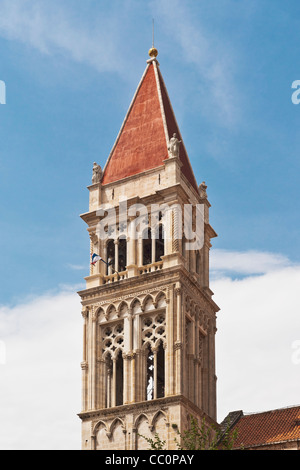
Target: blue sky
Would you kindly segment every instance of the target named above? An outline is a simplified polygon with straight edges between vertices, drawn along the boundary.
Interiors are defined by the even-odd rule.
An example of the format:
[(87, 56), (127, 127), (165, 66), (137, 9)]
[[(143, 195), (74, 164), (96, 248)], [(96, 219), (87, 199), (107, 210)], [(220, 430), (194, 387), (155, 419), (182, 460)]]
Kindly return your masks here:
[[(0, 39), (1, 54), (0, 79), (5, 81), (7, 89), (7, 105), (0, 105), (0, 137), (1, 263), (0, 272), (2, 288), (1, 303), (13, 303), (17, 301), (15, 285), (18, 285), (18, 296), (34, 295), (66, 283), (80, 283), (88, 268), (89, 257), (87, 233), (78, 215), (87, 210), (88, 198), (86, 187), (90, 182), (93, 160), (104, 165), (146, 64), (148, 50), (152, 40), (152, 18), (155, 18), (155, 37), (161, 68), (198, 182), (206, 180), (211, 206), (211, 221), (219, 236), (213, 247), (231, 250), (258, 250), (282, 253), (294, 261), (299, 261), (299, 201), (298, 192), (300, 143), (299, 138), (300, 108), (291, 103), (291, 83), (299, 77), (299, 4), (295, 2), (266, 1), (166, 1), (114, 1), (56, 2), (18, 1), (12, 2), (1, 0)], [(70, 265), (87, 267), (81, 271), (72, 269)]]
[[(70, 389), (80, 391), (77, 366), (81, 359), (80, 306), (76, 294), (70, 299), (70, 293), (83, 286), (83, 278), (89, 273), (89, 239), (85, 225), (78, 215), (88, 210), (88, 186), (91, 182), (93, 161), (104, 166), (145, 67), (152, 40), (152, 18), (155, 18), (155, 44), (158, 49), (160, 66), (198, 183), (206, 180), (211, 207), (211, 223), (219, 237), (213, 241), (212, 262), (216, 300), (221, 307), (217, 364), (220, 378), (220, 418), (233, 409), (248, 407), (248, 411), (295, 404), (299, 395), (298, 385), (299, 369), (290, 360), (292, 342), (300, 338), (298, 286), (300, 277), (299, 201), (300, 145), (300, 106), (292, 104), (292, 82), (300, 79), (300, 3), (293, 0), (286, 2), (275, 0), (188, 0), (116, 1), (86, 0), (82, 2), (67, 0), (0, 0), (0, 79), (6, 83), (6, 105), (0, 105), (0, 273), (1, 286), (0, 307), (0, 337), (5, 339), (12, 362), (5, 370), (6, 397), (9, 402), (20, 365), (20, 357), (9, 345), (25, 344), (32, 371), (32, 385), (42, 366), (34, 362), (36, 347), (44, 347), (34, 342), (49, 328), (49, 338), (56, 338), (57, 321), (50, 313), (57, 312), (67, 331), (74, 320), (74, 347), (79, 347), (75, 365), (62, 361), (63, 350), (53, 361), (53, 371), (62, 363), (74, 375), (65, 384), (66, 400)], [(20, 410), (14, 401), (16, 417), (6, 416), (1, 448), (28, 448), (30, 444), (21, 428), (19, 438), (11, 427), (11, 438), (7, 427), (20, 416)], [(246, 331), (258, 337), (253, 349), (254, 364), (248, 354), (243, 355), (243, 325), (238, 323), (243, 311), (249, 320), (254, 309), (256, 317)], [(74, 431), (73, 417), (79, 411), (76, 400), (71, 421), (66, 415), (61, 430), (73, 429), (73, 437), (63, 444), (53, 439), (38, 442), (41, 448), (64, 445), (76, 447), (80, 430)], [(251, 385), (267, 380), (266, 367), (269, 382), (256, 401)], [(240, 393), (236, 383), (237, 371), (246, 369), (249, 374)], [(271, 356), (286, 374), (285, 381), (279, 381), (277, 369), (270, 367)], [(32, 336), (19, 327), (22, 317), (34, 328)], [(52, 375), (41, 394), (47, 395), (56, 380)], [(268, 344), (264, 333), (268, 331), (270, 320), (275, 331)], [(232, 366), (231, 346), (233, 342), (239, 363)], [(28, 400), (33, 405), (34, 393), (28, 381)], [(283, 339), (281, 312), (285, 314), (286, 332)], [(270, 303), (274, 291), (283, 296)], [(41, 311), (48, 317), (45, 324), (40, 320)], [(281, 340), (280, 358), (278, 345)]]

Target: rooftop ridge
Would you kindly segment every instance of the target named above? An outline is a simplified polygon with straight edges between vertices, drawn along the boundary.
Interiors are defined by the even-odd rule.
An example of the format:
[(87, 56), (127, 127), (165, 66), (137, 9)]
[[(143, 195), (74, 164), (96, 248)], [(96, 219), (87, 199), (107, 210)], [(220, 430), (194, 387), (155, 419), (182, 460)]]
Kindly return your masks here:
[(263, 411), (253, 412), (247, 412), (243, 411), (245, 417), (246, 416), (250, 416), (254, 415), (270, 413), (283, 410), (291, 409), (296, 408), (300, 408), (300, 405), (289, 405), (289, 406), (278, 408)]

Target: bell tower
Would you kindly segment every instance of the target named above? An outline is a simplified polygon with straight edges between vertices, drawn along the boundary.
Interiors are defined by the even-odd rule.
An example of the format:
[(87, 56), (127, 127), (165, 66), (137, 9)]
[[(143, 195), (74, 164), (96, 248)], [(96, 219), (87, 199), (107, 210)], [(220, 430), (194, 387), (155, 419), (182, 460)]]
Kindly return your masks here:
[(103, 171), (94, 163), (92, 183), (89, 187), (89, 211), (81, 216), (87, 227), (90, 239), (91, 265), (89, 274), (86, 278), (86, 289), (80, 292), (83, 321), (82, 410), (79, 415), (82, 421), (82, 450), (138, 450), (150, 447), (143, 436), (153, 438), (156, 432), (166, 443), (166, 450), (175, 449), (176, 426), (181, 432), (185, 429), (191, 415), (200, 419), (205, 418), (207, 424), (216, 423), (215, 339), (217, 306), (212, 299), (213, 294), (209, 287), (209, 260), (210, 240), (217, 236), (209, 222), (209, 203), (204, 182), (198, 187), (175, 117), (157, 59), (157, 51), (153, 46), (149, 52), (150, 58)]

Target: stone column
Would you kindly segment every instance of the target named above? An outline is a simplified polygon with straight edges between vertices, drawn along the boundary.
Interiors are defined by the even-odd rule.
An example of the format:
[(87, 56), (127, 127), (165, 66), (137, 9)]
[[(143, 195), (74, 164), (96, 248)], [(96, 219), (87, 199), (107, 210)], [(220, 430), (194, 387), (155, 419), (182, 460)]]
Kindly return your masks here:
[(137, 275), (137, 255), (136, 250), (137, 244), (135, 229), (135, 219), (133, 218), (129, 220), (129, 229), (128, 227), (129, 236), (127, 239), (127, 265), (128, 277), (133, 277)]
[(154, 384), (153, 391), (153, 399), (156, 399), (157, 397), (157, 349), (155, 348), (152, 349), (153, 355), (153, 361), (154, 369), (153, 378)]
[(82, 312), (83, 320), (84, 318), (83, 331), (83, 360), (81, 364), (82, 374), (82, 409), (83, 411), (87, 410), (88, 404), (87, 405), (88, 383), (87, 384), (88, 376), (88, 372), (87, 351), (87, 330), (88, 312), (88, 308), (85, 308)]
[(115, 268), (114, 268), (117, 273), (119, 270), (119, 239), (118, 239), (114, 241), (115, 247)]
[(216, 419), (216, 386), (215, 363), (215, 336), (216, 330), (215, 323), (211, 318), (209, 321), (209, 355), (210, 359), (209, 364), (209, 414), (212, 418)]
[(105, 394), (107, 393), (106, 388), (106, 369), (105, 360), (101, 359), (100, 358), (98, 362), (99, 380), (99, 396), (97, 402), (97, 408), (103, 409), (106, 405), (106, 396)]
[(113, 363), (112, 380), (112, 386), (111, 395), (112, 405), (110, 406), (115, 407), (116, 405), (116, 358), (113, 358)]
[(167, 305), (166, 310), (166, 343), (165, 366), (165, 396), (170, 396), (174, 394), (174, 345), (174, 288), (172, 285), (172, 288), (168, 289), (167, 294), (166, 301)]
[(97, 351), (96, 352), (97, 342), (96, 338), (97, 330), (97, 316), (95, 312), (93, 312), (92, 317), (92, 322), (91, 329), (92, 327), (91, 336), (91, 348), (92, 352), (91, 357), (91, 368), (92, 372), (91, 381), (91, 409), (95, 409), (96, 407), (96, 391), (97, 369), (97, 363), (96, 359)]
[(137, 241), (137, 258), (138, 262), (137, 262), (139, 267), (143, 265), (143, 240), (140, 235)]
[(153, 232), (150, 233), (152, 233), (152, 237), (151, 242), (152, 246), (151, 250), (152, 260), (151, 259), (152, 264), (155, 263), (156, 257), (156, 241), (155, 237), (156, 235), (154, 230)]
[(135, 403), (136, 401), (136, 354), (134, 353), (132, 353), (131, 358), (131, 403)]
[(209, 340), (208, 336), (205, 336), (203, 340), (203, 392), (202, 403), (203, 411), (208, 414), (209, 414)]
[(124, 404), (128, 404), (130, 401), (129, 387), (130, 365), (130, 361), (127, 355), (128, 354), (123, 353), (122, 357), (123, 357), (124, 377), (124, 387), (123, 394)]
[(182, 381), (183, 367), (182, 359), (183, 355), (183, 339), (182, 334), (183, 336), (182, 325), (182, 290), (179, 286), (175, 289), (175, 293), (177, 298), (177, 317), (176, 334), (175, 353), (176, 375), (176, 385), (175, 390), (176, 394), (182, 394), (183, 388), (182, 390), (183, 379)]

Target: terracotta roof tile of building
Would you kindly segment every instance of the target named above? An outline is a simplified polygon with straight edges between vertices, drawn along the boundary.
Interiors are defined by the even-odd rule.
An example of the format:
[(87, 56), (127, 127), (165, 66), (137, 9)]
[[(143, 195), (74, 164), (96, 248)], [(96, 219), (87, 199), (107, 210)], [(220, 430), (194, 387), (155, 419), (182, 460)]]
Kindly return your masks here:
[[(115, 143), (103, 171), (102, 185), (108, 184), (146, 171), (163, 165), (168, 156), (168, 142), (175, 132), (179, 140), (182, 139), (163, 79), (156, 60), (150, 60), (135, 94)], [(197, 184), (183, 142), (180, 146), (180, 158), (182, 165), (181, 170), (191, 185), (197, 190)]]
[(294, 406), (292, 407), (278, 409), (259, 413), (247, 414), (241, 415), (240, 419), (232, 426), (232, 430), (237, 430), (237, 437), (234, 443), (234, 448), (246, 448), (273, 444), (281, 442), (300, 440), (300, 406)]

